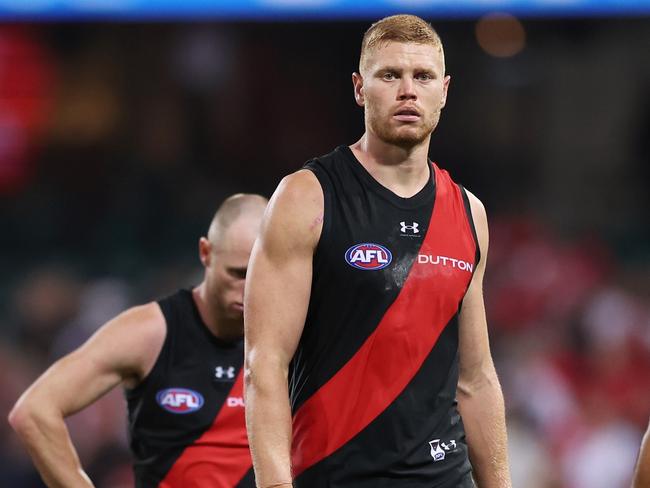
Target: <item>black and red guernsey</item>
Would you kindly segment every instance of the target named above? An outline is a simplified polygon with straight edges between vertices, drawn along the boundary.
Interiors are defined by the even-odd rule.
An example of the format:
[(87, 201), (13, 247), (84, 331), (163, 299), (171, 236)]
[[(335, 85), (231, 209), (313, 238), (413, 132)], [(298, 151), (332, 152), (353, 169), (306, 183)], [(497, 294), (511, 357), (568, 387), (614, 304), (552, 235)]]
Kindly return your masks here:
[(203, 487), (226, 488), (255, 486), (245, 426), (242, 375), (243, 353), (243, 340), (224, 342), (215, 337), (202, 321), (190, 290), (182, 290), (158, 302), (166, 321), (167, 331), (165, 340), (156, 362), (150, 373), (136, 388), (125, 391), (128, 404), (130, 445), (134, 458), (135, 486), (139, 488), (196, 488)]
[(447, 172), (431, 163), (429, 182), (415, 196), (403, 199), (378, 183), (357, 160), (348, 146), (341, 146), (331, 153), (307, 163), (305, 167), (315, 174), (324, 192), (324, 212), (322, 232), (314, 257), (311, 296), (304, 330), (291, 364), (290, 389), (293, 424), (292, 465), (296, 487), (301, 488), (431, 488), (474, 487), (465, 436), (455, 397), (458, 378), (458, 313), (479, 259), (479, 249), (466, 191), (452, 181)]

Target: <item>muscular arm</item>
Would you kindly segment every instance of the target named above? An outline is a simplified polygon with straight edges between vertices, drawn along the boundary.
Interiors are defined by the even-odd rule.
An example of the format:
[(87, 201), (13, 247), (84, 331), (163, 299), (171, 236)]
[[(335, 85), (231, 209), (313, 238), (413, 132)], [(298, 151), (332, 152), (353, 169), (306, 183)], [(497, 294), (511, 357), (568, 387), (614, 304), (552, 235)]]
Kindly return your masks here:
[(482, 288), (488, 248), (488, 230), (486, 214), (483, 206), (477, 198), (469, 194), (472, 211), (477, 233), (482, 257), (463, 302), (459, 322), (459, 339), (460, 369), (457, 393), (459, 408), (465, 428), (474, 475), (480, 488), (507, 488), (511, 486), (507, 455), (507, 444), (504, 402), (500, 386), (490, 352)]
[(257, 483), (261, 488), (291, 486), (292, 480), (290, 457), (292, 432), (287, 380), (288, 368), (302, 333), (310, 296), (313, 252), (320, 235), (323, 210), (322, 191), (314, 175), (310, 171), (303, 170), (284, 179), (271, 200), (262, 225), (262, 230), (252, 254), (247, 276), (245, 299), (245, 389), (247, 426)]
[(65, 417), (85, 408), (122, 381), (131, 387), (145, 376), (155, 361), (165, 336), (165, 325), (163, 316), (157, 304), (153, 303), (128, 310), (103, 326), (80, 348), (56, 362), (23, 393), (9, 415), (9, 422), (22, 439), (45, 483), (50, 487), (76, 488), (93, 486), (81, 466), (64, 421)]

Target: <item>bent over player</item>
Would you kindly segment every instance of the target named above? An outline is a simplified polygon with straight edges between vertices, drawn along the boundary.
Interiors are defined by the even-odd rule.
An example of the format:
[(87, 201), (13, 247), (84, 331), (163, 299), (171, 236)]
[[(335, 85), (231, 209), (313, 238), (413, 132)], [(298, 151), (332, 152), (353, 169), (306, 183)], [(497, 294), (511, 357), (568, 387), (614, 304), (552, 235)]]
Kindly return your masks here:
[(162, 300), (129, 309), (104, 325), (80, 348), (55, 363), (21, 396), (9, 416), (10, 423), (24, 441), (44, 481), (51, 487), (87, 487), (93, 484), (81, 467), (63, 419), (84, 408), (120, 383), (125, 387), (128, 406), (130, 445), (133, 454), (136, 486), (174, 488), (208, 487), (225, 488), (254, 486), (251, 461), (245, 430), (241, 366), (243, 362), (243, 301), (244, 283), (249, 257), (267, 201), (261, 196), (240, 194), (228, 198), (216, 212), (207, 236), (199, 240), (199, 257), (205, 269), (203, 281), (192, 290), (182, 290)]
[(444, 53), (438, 36), (429, 24), (416, 16), (403, 15), (384, 18), (370, 27), (364, 36), (358, 73), (352, 75), (355, 99), (365, 112), (365, 132), (359, 141), (308, 162), (304, 169), (285, 178), (274, 193), (252, 254), (245, 301), (247, 425), (258, 486), (263, 488), (296, 486), (302, 488), (454, 488), (475, 486), (473, 477), (481, 488), (509, 488), (503, 398), (489, 349), (482, 288), (488, 244), (487, 218), (481, 202), (451, 179), (447, 172), (428, 160), (429, 141), (446, 101), (450, 77), (445, 75)]

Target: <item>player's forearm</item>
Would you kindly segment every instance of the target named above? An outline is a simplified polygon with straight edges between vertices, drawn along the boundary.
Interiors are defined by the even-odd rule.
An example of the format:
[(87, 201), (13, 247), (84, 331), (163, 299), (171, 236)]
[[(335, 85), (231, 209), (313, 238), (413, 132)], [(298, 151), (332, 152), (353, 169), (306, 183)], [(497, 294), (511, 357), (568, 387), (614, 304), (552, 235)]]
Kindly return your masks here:
[(14, 408), (9, 417), (9, 422), (25, 444), (34, 463), (46, 485), (51, 488), (84, 488), (93, 487), (92, 483), (82, 468), (77, 454), (73, 446), (63, 418), (51, 412), (39, 411), (39, 406), (31, 406), (22, 404)]
[(511, 483), (507, 455), (507, 438), (505, 422), (505, 410), (502, 392), (494, 369), (491, 367), (472, 382), (459, 382), (458, 395), (459, 408), (465, 428), (471, 461), (475, 477), (479, 488), (511, 488)]
[(245, 397), (246, 401), (246, 420), (257, 485), (260, 488), (283, 488), (290, 487), (292, 481), (290, 452), (291, 446), (292, 424), (286, 375), (281, 369), (266, 365), (257, 365), (247, 369)]

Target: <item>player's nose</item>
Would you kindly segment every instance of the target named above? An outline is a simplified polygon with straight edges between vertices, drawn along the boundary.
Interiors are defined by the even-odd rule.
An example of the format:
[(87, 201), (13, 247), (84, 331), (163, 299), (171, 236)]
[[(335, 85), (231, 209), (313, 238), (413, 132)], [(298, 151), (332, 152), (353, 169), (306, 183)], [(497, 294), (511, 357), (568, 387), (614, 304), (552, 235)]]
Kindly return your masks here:
[(415, 85), (414, 81), (411, 77), (407, 76), (403, 76), (400, 80), (398, 91), (398, 100), (416, 99), (417, 95), (415, 91)]

